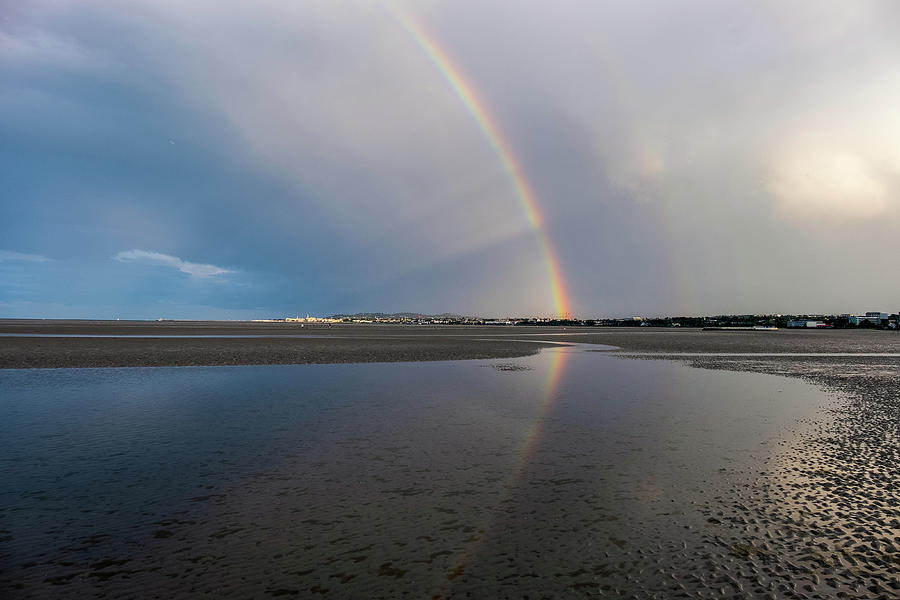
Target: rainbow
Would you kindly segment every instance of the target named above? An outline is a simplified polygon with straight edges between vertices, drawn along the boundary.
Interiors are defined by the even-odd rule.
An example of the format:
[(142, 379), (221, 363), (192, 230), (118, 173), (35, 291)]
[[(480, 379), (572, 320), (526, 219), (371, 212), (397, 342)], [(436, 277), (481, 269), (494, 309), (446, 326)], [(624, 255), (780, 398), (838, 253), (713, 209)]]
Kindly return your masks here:
[(446, 575), (446, 579), (438, 584), (432, 596), (434, 598), (447, 598), (452, 596), (453, 580), (475, 564), (482, 549), (492, 535), (496, 535), (503, 528), (503, 512), (499, 509), (518, 493), (523, 474), (542, 442), (544, 425), (551, 413), (559, 396), (562, 379), (571, 348), (567, 345), (542, 350), (550, 355), (550, 361), (543, 388), (539, 396), (534, 419), (524, 434), (514, 465), (506, 479), (501, 486), (500, 496), (496, 502), (487, 520), (480, 529), (479, 534), (471, 538), (460, 554), (453, 562), (453, 566)]
[(410, 15), (390, 3), (388, 7), (401, 25), (437, 68), (459, 98), (476, 123), (499, 160), (511, 182), (528, 224), (534, 231), (538, 240), (549, 280), (555, 312), (557, 317), (568, 317), (571, 313), (571, 301), (557, 254), (548, 235), (537, 197), (509, 144), (503, 136), (497, 123), (488, 110), (486, 105), (478, 96), (474, 88), (465, 78), (462, 71), (441, 48), (433, 35)]

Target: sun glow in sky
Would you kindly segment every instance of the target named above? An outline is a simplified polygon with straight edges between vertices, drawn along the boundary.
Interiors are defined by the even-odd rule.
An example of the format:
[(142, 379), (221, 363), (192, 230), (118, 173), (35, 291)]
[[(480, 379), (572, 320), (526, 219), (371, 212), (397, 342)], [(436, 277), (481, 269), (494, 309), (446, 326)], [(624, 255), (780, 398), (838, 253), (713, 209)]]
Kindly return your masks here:
[(78, 2), (3, 2), (0, 28), (0, 317), (246, 318), (362, 311), (453, 312), (484, 315), (548, 315), (571, 310), (580, 316), (689, 313), (893, 310), (900, 288), (894, 267), (900, 246), (900, 6), (894, 2), (652, 2), (616, 3), (334, 2), (92, 1)]

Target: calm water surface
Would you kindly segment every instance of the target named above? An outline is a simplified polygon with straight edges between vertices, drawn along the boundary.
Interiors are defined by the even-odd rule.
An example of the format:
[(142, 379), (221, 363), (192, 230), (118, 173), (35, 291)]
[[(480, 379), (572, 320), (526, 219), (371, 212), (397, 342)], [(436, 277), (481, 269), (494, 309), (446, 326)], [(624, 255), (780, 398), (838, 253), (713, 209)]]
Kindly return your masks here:
[(572, 347), (551, 349), (522, 359), (380, 364), (30, 370), (0, 370), (0, 570), (0, 595), (7, 597), (194, 597), (203, 593), (235, 597), (284, 596), (344, 598), (395, 597), (580, 597), (619, 591), (644, 595), (667, 592), (685, 549), (700, 543), (705, 519), (697, 509), (723, 488), (723, 474), (752, 464), (779, 435), (824, 403), (822, 392), (800, 381), (755, 374), (696, 370), (668, 361), (626, 360)]

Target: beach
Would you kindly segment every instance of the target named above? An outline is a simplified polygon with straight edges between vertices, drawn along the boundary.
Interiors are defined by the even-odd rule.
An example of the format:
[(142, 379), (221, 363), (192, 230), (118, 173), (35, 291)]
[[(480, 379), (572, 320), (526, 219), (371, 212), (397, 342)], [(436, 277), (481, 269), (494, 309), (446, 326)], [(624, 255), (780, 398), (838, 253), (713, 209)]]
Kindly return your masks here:
[(1, 321), (0, 334), (98, 336), (112, 337), (0, 337), (0, 368), (118, 367), (123, 366), (189, 366), (379, 362), (449, 360), (523, 356), (537, 352), (541, 344), (499, 338), (483, 339), (497, 332), (497, 328), (412, 327), (367, 325), (305, 326), (290, 323), (142, 322)]
[(900, 335), (878, 331), (828, 331), (786, 330), (771, 332), (713, 332), (694, 329), (388, 325), (366, 324), (315, 324), (200, 321), (96, 321), (0, 320), (0, 368), (118, 367), (123, 366), (188, 366), (378, 362), (478, 359), (524, 356), (538, 352), (540, 348), (566, 342), (615, 346), (623, 351), (646, 354), (689, 353), (887, 353), (900, 352)]
[[(739, 561), (744, 590), (769, 597), (827, 598), (836, 597), (889, 599), (900, 596), (900, 490), (897, 486), (900, 470), (900, 357), (872, 356), (739, 357), (690, 358), (687, 362), (697, 368), (765, 373), (807, 380), (831, 395), (817, 417), (795, 424), (788, 435), (777, 447), (761, 455), (762, 463), (754, 469), (730, 474), (733, 486), (707, 513), (717, 532), (715, 539)], [(855, 340), (871, 351), (871, 341)]]
[[(895, 598), (900, 591), (900, 496), (897, 485), (900, 443), (900, 334), (884, 331), (705, 332), (698, 330), (603, 329), (534, 327), (300, 326), (275, 323), (4, 322), (3, 334), (147, 337), (0, 337), (0, 364), (8, 368), (157, 366), (161, 369), (7, 371), (6, 382), (77, 381), (66, 389), (93, 389), (95, 380), (123, 378), (150, 389), (171, 384), (189, 407), (207, 394), (204, 378), (227, 377), (268, 403), (251, 381), (285, 380), (277, 400), (302, 381), (289, 371), (165, 369), (177, 365), (209, 366), (322, 363), (324, 382), (384, 368), (374, 363), (429, 361), (352, 385), (363, 408), (370, 393), (391, 417), (379, 426), (337, 421), (327, 431), (349, 428), (339, 441), (285, 454), (284, 462), (194, 496), (183, 511), (147, 525), (146, 540), (131, 549), (86, 534), (43, 566), (23, 571), (7, 557), (2, 579), (16, 595), (66, 589), (136, 598), (139, 581), (179, 595), (178, 587), (152, 579), (155, 570), (171, 571), (199, 592), (217, 589), (220, 568), (249, 568), (220, 539), (253, 555), (253, 577), (282, 581), (268, 595), (329, 593), (342, 598), (369, 591), (375, 597), (390, 597), (392, 589), (421, 594), (413, 574), (438, 578), (430, 589), (436, 598), (488, 592), (499, 597), (518, 597), (529, 588), (539, 597), (632, 594), (637, 597)], [(645, 414), (638, 401), (649, 394), (663, 404), (676, 396), (685, 406), (656, 424), (659, 433), (623, 425)], [(556, 424), (534, 437), (514, 418), (526, 388), (534, 397), (537, 419)], [(475, 392), (478, 401), (468, 404), (458, 370), (467, 382), (498, 377), (496, 390)], [(613, 398), (635, 400), (597, 410), (590, 391), (603, 380)], [(579, 353), (557, 363), (532, 354), (569, 342)], [(399, 536), (380, 563), (356, 545), (379, 547), (390, 530)], [(229, 576), (229, 593), (253, 593), (261, 589), (250, 580)], [(388, 526), (384, 519), (402, 505), (411, 524)], [(179, 546), (204, 568), (195, 570), (165, 549)], [(305, 550), (290, 560), (293, 535), (310, 538)], [(474, 428), (481, 432), (464, 444), (455, 432)], [(422, 393), (447, 394), (441, 402), (418, 402)], [(620, 442), (633, 448), (622, 455), (612, 427), (623, 427)], [(565, 381), (577, 375), (588, 380), (566, 392)], [(357, 504), (362, 489), (374, 494), (374, 504)], [(750, 378), (719, 379), (715, 373), (740, 372)], [(422, 507), (447, 518), (434, 526)], [(719, 403), (732, 404), (733, 417), (717, 413)], [(782, 410), (805, 395), (810, 399), (789, 413)], [(590, 357), (602, 359), (593, 384)], [(750, 402), (746, 386), (760, 387), (757, 399)], [(577, 555), (584, 561), (565, 570), (565, 561)], [(301, 576), (279, 571), (299, 563)], [(416, 416), (425, 406), (443, 416)], [(271, 537), (282, 550), (266, 555)], [(495, 435), (512, 441), (504, 447), (491, 441)], [(633, 388), (642, 377), (649, 377), (648, 388)], [(357, 488), (373, 472), (380, 479)], [(642, 483), (641, 473), (658, 472)], [(406, 388), (419, 378), (423, 387)], [(686, 365), (673, 371), (664, 364)]]

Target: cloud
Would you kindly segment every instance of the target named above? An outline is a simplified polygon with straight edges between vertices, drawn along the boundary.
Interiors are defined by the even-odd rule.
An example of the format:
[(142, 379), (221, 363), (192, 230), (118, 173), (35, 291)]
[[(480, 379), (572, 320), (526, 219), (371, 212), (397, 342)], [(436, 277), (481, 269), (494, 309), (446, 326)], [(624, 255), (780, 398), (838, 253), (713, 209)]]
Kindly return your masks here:
[[(9, 91), (0, 98), (0, 176), (7, 192), (0, 202), (0, 236), (8, 247), (29, 248), (36, 239), (63, 271), (100, 255), (105, 263), (123, 247), (177, 249), (180, 255), (227, 261), (208, 252), (226, 240), (244, 276), (266, 279), (236, 300), (236, 286), (190, 285), (194, 281), (223, 280), (226, 269), (140, 249), (118, 253), (117, 261), (161, 265), (192, 275), (165, 293), (196, 305), (284, 306), (288, 312), (330, 312), (406, 307), (497, 314), (552, 311), (540, 249), (501, 162), (447, 79), (382, 3), (352, 0), (353, 11), (326, 0), (266, 3), (266, 10), (231, 0), (137, 0), (125, 10), (114, 0), (71, 3), (39, 0), (16, 4), (0, 27), (0, 75)], [(800, 0), (790, 3), (651, 2), (526, 4), (396, 0), (445, 51), (491, 116), (531, 185), (575, 304), (586, 313), (854, 310), (857, 298), (890, 303), (900, 288), (886, 273), (900, 249), (893, 216), (900, 207), (900, 36), (896, 36), (897, 3)], [(126, 284), (90, 285), (102, 303), (112, 287), (157, 291), (136, 267)], [(5, 262), (5, 269), (25, 271), (32, 264)], [(841, 272), (846, 285), (833, 286), (834, 272)]]
[(887, 189), (864, 159), (857, 154), (839, 151), (828, 151), (817, 148), (812, 148), (800, 156), (791, 156), (778, 165), (779, 169), (771, 184), (771, 189), (783, 202), (782, 209), (790, 216), (805, 217), (821, 215), (832, 217), (870, 218), (883, 216), (888, 210), (891, 197)]
[(821, 100), (798, 117), (766, 154), (771, 160), (769, 187), (781, 213), (788, 217), (817, 215), (840, 219), (880, 219), (896, 210), (899, 205), (897, 184), (900, 179), (900, 112), (897, 107), (897, 100), (900, 96), (900, 84), (895, 77), (873, 73), (832, 100)]
[(53, 259), (37, 254), (31, 254), (5, 250), (0, 250), (0, 262), (30, 262), (34, 263), (47, 262), (51, 262)]
[(161, 253), (136, 249), (118, 252), (113, 258), (121, 262), (137, 262), (163, 265), (172, 267), (193, 277), (202, 278), (213, 277), (234, 272), (230, 270), (213, 265), (188, 262), (177, 257)]
[(99, 71), (114, 65), (112, 61), (62, 36), (57, 36), (45, 31), (33, 31), (21, 32), (15, 36), (0, 30), (0, 64), (16, 65), (20, 68), (26, 67), (34, 69), (47, 68), (60, 69), (58, 68), (75, 69), (81, 71)]

